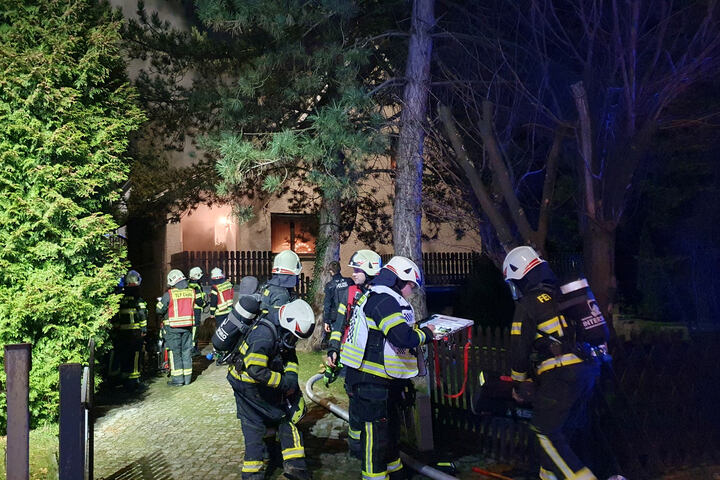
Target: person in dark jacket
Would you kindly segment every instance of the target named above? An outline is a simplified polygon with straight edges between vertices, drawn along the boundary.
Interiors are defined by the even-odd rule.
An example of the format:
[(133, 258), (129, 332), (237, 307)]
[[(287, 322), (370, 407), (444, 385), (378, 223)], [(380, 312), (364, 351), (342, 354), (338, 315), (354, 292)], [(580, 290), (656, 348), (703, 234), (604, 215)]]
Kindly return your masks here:
[(362, 448), (362, 479), (367, 480), (383, 479), (389, 477), (394, 480), (408, 477), (399, 457), (398, 437), (400, 425), (400, 409), (411, 406), (414, 399), (414, 390), (410, 379), (418, 375), (418, 349), (433, 338), (433, 328), (418, 328), (415, 321), (413, 308), (407, 301), (414, 289), (422, 285), (421, 274), (416, 264), (406, 257), (394, 256), (380, 271), (378, 275), (371, 283), (369, 291), (358, 299), (345, 342), (341, 346), (340, 359), (347, 368), (346, 381), (354, 397), (351, 407), (355, 411), (349, 416), (354, 416), (362, 422), (361, 442)]
[(331, 261), (326, 270), (331, 274), (330, 280), (324, 286), (323, 318), (324, 330), (323, 340), (321, 346), (322, 349), (327, 348), (329, 337), (332, 330), (332, 324), (335, 319), (338, 305), (337, 302), (336, 290), (350, 285), (349, 279), (342, 277), (340, 263), (337, 261)]
[(586, 408), (599, 372), (599, 363), (592, 359), (585, 359), (580, 355), (571, 323), (567, 322), (558, 307), (559, 290), (556, 278), (547, 263), (530, 246), (520, 246), (507, 253), (503, 266), (503, 274), (516, 301), (516, 308), (511, 330), (511, 375), (514, 382), (513, 396), (519, 403), (527, 400), (525, 393), (531, 390), (527, 388), (532, 376), (537, 386), (532, 399), (533, 409), (531, 428), (535, 435), (540, 462), (539, 478), (544, 479), (576, 479), (589, 480), (597, 478), (569, 447), (568, 438), (573, 430), (583, 427), (587, 417)]
[(196, 303), (194, 307), (194, 311), (195, 319), (192, 333), (193, 341), (192, 355), (195, 356), (200, 354), (198, 347), (198, 333), (202, 320), (203, 311), (208, 304), (207, 299), (202, 287), (201, 282), (204, 273), (201, 267), (195, 266), (189, 270), (189, 286), (195, 290), (196, 296)]
[(276, 427), (282, 453), (284, 476), (292, 480), (307, 480), (311, 478), (307, 468), (302, 437), (296, 425), (305, 411), (304, 401), (298, 383), (298, 363), (295, 347), (298, 338), (308, 338), (313, 332), (315, 319), (312, 309), (304, 300), (296, 300), (270, 312), (256, 322), (239, 347), (229, 369), (227, 378), (233, 389), (237, 408), (237, 416), (241, 421), (245, 445), (245, 454), (242, 472), (242, 480), (262, 480), (265, 476), (265, 446), (263, 440), (267, 427)]

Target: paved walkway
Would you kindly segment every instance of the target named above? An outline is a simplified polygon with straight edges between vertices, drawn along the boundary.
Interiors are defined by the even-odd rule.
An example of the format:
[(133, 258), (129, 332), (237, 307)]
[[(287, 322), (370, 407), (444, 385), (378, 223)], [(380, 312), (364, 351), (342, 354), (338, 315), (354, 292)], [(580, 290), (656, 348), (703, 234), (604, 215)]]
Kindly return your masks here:
[[(218, 367), (201, 357), (195, 359), (194, 372), (201, 372), (191, 385), (179, 388), (166, 386), (167, 377), (158, 377), (151, 380), (146, 391), (132, 398), (120, 392), (101, 398), (110, 404), (104, 406), (95, 424), (95, 477), (102, 479), (240, 479), (244, 448), (240, 422), (236, 417), (234, 397), (226, 380), (227, 366)], [(305, 438), (308, 462), (316, 480), (359, 477), (360, 463), (347, 457), (344, 437), (345, 423), (333, 415), (308, 401), (309, 412), (299, 426)], [(277, 469), (269, 478), (283, 478), (281, 469)]]

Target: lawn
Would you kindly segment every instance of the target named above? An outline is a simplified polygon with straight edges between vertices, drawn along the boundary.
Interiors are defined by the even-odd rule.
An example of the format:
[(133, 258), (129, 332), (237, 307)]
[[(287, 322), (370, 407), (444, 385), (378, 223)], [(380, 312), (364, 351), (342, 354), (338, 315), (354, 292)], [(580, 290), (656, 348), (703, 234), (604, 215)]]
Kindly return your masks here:
[[(58, 476), (57, 461), (58, 453), (58, 425), (47, 425), (30, 431), (30, 479), (35, 480), (56, 479)], [(6, 476), (5, 459), (6, 444), (7, 438), (3, 436), (0, 440), (0, 480), (5, 480)]]

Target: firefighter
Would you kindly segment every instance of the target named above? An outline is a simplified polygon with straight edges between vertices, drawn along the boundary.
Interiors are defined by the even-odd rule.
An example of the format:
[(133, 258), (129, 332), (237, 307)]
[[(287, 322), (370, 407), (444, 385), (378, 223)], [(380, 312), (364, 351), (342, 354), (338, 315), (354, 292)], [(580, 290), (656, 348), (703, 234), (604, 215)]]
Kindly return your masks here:
[(207, 305), (207, 299), (201, 285), (201, 280), (204, 273), (201, 267), (197, 266), (190, 269), (189, 274), (189, 287), (195, 291), (196, 297), (196, 302), (194, 306), (194, 323), (192, 331), (193, 345), (192, 352), (192, 356), (199, 355), (198, 342), (198, 331), (201, 324), (203, 311)]
[(296, 300), (268, 313), (256, 322), (238, 349), (229, 369), (227, 378), (233, 389), (237, 408), (237, 417), (240, 419), (245, 443), (245, 455), (242, 471), (242, 480), (260, 480), (264, 478), (266, 448), (263, 441), (267, 427), (276, 427), (282, 453), (284, 474), (288, 479), (303, 480), (311, 478), (306, 465), (303, 441), (296, 424), (305, 412), (304, 401), (298, 383), (298, 364), (295, 346), (298, 338), (308, 338), (312, 333), (315, 321), (312, 309), (304, 300)]
[(355, 310), (340, 355), (343, 365), (347, 367), (346, 380), (354, 399), (350, 406), (355, 411), (349, 415), (354, 416), (362, 423), (361, 441), (362, 448), (362, 478), (367, 480), (407, 478), (400, 459), (397, 440), (400, 426), (400, 409), (411, 406), (414, 401), (414, 390), (410, 379), (418, 375), (418, 348), (432, 340), (434, 328), (417, 328), (413, 309), (407, 300), (415, 289), (422, 285), (421, 274), (416, 264), (406, 257), (394, 256), (380, 271), (365, 294), (357, 300)]
[(533, 411), (531, 427), (536, 439), (540, 462), (540, 479), (596, 479), (595, 475), (576, 455), (569, 446), (568, 439), (573, 430), (583, 427), (587, 417), (585, 410), (599, 372), (599, 365), (595, 361), (581, 359), (572, 326), (559, 311), (557, 300), (560, 294), (556, 277), (547, 263), (530, 246), (521, 246), (510, 251), (503, 262), (503, 275), (510, 288), (516, 303), (515, 314), (511, 328), (511, 375), (514, 382), (513, 397), (520, 402), (527, 400), (525, 393), (532, 375), (536, 388), (532, 399)]
[(261, 313), (266, 314), (273, 309), (277, 310), (283, 305), (288, 303), (296, 298), (294, 289), (297, 285), (298, 280), (298, 276), (301, 272), (302, 268), (299, 258), (296, 253), (291, 250), (283, 250), (276, 255), (273, 261), (272, 276), (261, 289)]
[(324, 349), (328, 347), (329, 336), (332, 331), (332, 325), (335, 320), (337, 309), (338, 308), (336, 290), (347, 287), (352, 283), (349, 279), (342, 277), (340, 263), (337, 261), (333, 261), (328, 264), (327, 270), (331, 277), (329, 281), (324, 286), (324, 296), (323, 313), (324, 333), (321, 348)]
[[(340, 367), (338, 357), (342, 341), (346, 331), (356, 300), (367, 291), (369, 283), (377, 276), (380, 271), (382, 261), (380, 256), (372, 250), (359, 250), (353, 254), (348, 265), (353, 268), (352, 279), (354, 285), (338, 284), (335, 303), (338, 307), (335, 313), (335, 318), (332, 324), (326, 363), (332, 370)], [(352, 405), (354, 398), (346, 381), (345, 388), (350, 404), (349, 412), (348, 443), (350, 455), (361, 458), (361, 447), (360, 443), (362, 424), (355, 416), (356, 408)]]
[(233, 305), (233, 286), (231, 282), (226, 279), (223, 272), (220, 268), (216, 267), (211, 270), (210, 312), (210, 318), (214, 320), (216, 328), (226, 319)]
[(139, 273), (131, 269), (124, 278), (123, 296), (120, 301), (119, 311), (114, 320), (112, 333), (113, 349), (110, 362), (111, 366), (110, 373), (114, 376), (118, 375), (126, 390), (135, 391), (140, 385), (140, 370), (142, 362), (142, 348), (147, 329), (147, 304), (140, 296), (139, 289), (142, 279)]
[(176, 387), (190, 384), (192, 375), (192, 329), (194, 322), (194, 307), (197, 303), (195, 292), (189, 285), (183, 273), (179, 270), (173, 269), (167, 274), (167, 283), (169, 288), (160, 299), (156, 306), (156, 313), (161, 316), (167, 314), (167, 318), (164, 322), (164, 337), (169, 353), (170, 371), (171, 379), (167, 384)]

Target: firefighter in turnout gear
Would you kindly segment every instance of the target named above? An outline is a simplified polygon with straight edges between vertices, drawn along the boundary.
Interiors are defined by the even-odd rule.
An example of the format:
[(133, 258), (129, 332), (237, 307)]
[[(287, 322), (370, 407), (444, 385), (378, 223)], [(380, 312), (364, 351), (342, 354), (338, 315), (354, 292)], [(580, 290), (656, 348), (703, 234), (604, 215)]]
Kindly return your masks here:
[(315, 318), (311, 308), (304, 300), (295, 300), (260, 318), (254, 325), (232, 359), (227, 378), (233, 389), (237, 408), (237, 417), (240, 419), (245, 443), (245, 455), (242, 471), (242, 480), (260, 480), (264, 478), (266, 448), (263, 441), (267, 427), (275, 427), (282, 452), (284, 474), (287, 479), (306, 480), (311, 478), (306, 465), (302, 437), (296, 425), (304, 413), (305, 405), (298, 383), (298, 364), (295, 345), (298, 338), (309, 338), (314, 328)]
[(531, 427), (537, 441), (540, 464), (539, 478), (546, 480), (571, 479), (591, 480), (596, 478), (589, 468), (577, 457), (568, 444), (568, 440), (573, 431), (584, 426), (587, 416), (585, 411), (599, 372), (599, 363), (592, 359), (584, 359), (579, 352), (572, 323), (567, 321), (558, 308), (559, 290), (556, 278), (548, 265), (531, 247), (522, 246), (509, 251), (503, 263), (503, 274), (516, 302), (515, 314), (511, 328), (511, 375), (514, 382), (513, 397), (520, 402), (524, 401), (523, 388), (532, 375), (537, 386), (532, 400), (533, 412)]
[[(352, 312), (356, 302), (369, 288), (369, 284), (381, 270), (381, 257), (372, 250), (359, 250), (352, 255), (348, 266), (353, 267), (352, 279), (353, 285), (339, 284), (335, 292), (335, 303), (338, 307), (335, 313), (335, 318), (332, 323), (326, 363), (331, 369), (340, 369), (339, 354), (342, 341), (346, 334)], [(355, 416), (357, 409), (352, 405), (349, 410), (348, 443), (350, 454), (358, 458), (362, 456), (361, 440), (362, 422)], [(354, 396), (346, 381), (345, 388), (351, 406), (354, 401)]]
[(110, 359), (110, 377), (118, 377), (127, 390), (134, 391), (140, 384), (140, 369), (142, 362), (142, 348), (147, 329), (147, 306), (145, 301), (140, 297), (139, 288), (142, 280), (140, 274), (134, 270), (130, 270), (125, 277), (123, 291), (123, 296), (120, 301), (119, 312), (112, 321), (113, 329), (111, 334), (113, 343), (113, 349)]
[(179, 270), (173, 269), (167, 274), (167, 283), (170, 288), (166, 291), (156, 305), (156, 313), (161, 316), (168, 315), (164, 322), (164, 336), (169, 353), (170, 372), (171, 380), (167, 385), (178, 386), (190, 384), (192, 375), (192, 328), (194, 324), (194, 307), (197, 303), (195, 292), (189, 285), (183, 273)]
[(226, 279), (223, 272), (220, 268), (216, 267), (211, 270), (210, 312), (210, 318), (214, 319), (216, 329), (226, 319), (233, 305), (233, 286), (231, 282)]
[(192, 351), (193, 355), (199, 354), (198, 347), (198, 331), (201, 324), (203, 311), (208, 304), (205, 294), (200, 283), (204, 273), (201, 267), (197, 266), (190, 269), (189, 274), (189, 287), (195, 291), (196, 297), (196, 302), (194, 306), (194, 323), (192, 331), (193, 345)]
[(261, 289), (261, 313), (266, 314), (273, 310), (278, 310), (281, 306), (290, 302), (296, 298), (294, 289), (297, 285), (298, 277), (302, 269), (300, 260), (296, 253), (291, 250), (285, 250), (278, 253), (274, 258), (271, 277)]
[(377, 480), (406, 478), (407, 474), (400, 460), (397, 440), (400, 426), (400, 409), (411, 406), (414, 401), (414, 390), (410, 379), (418, 375), (418, 348), (432, 340), (434, 329), (429, 327), (417, 328), (412, 307), (407, 301), (414, 289), (422, 285), (421, 274), (416, 264), (406, 257), (395, 256), (382, 268), (377, 276), (370, 284), (369, 291), (357, 300), (346, 338), (341, 347), (340, 358), (347, 369), (346, 382), (354, 398), (349, 407), (354, 410), (349, 415), (358, 419), (362, 425), (361, 437), (362, 453), (362, 479), (367, 480)]

